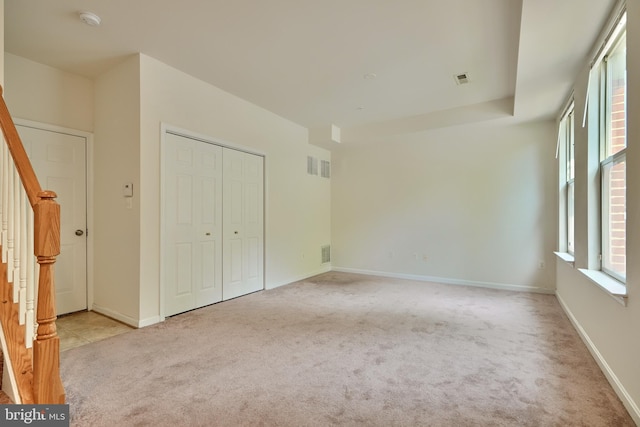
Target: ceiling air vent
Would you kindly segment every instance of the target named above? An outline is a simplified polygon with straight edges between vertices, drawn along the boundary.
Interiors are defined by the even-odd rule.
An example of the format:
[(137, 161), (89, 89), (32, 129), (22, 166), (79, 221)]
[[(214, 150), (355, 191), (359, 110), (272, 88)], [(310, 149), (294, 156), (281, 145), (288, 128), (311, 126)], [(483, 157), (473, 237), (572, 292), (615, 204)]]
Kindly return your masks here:
[(455, 79), (457, 85), (461, 85), (466, 84), (470, 82), (470, 78), (468, 73), (464, 72), (466, 73), (462, 73), (454, 75), (454, 79)]

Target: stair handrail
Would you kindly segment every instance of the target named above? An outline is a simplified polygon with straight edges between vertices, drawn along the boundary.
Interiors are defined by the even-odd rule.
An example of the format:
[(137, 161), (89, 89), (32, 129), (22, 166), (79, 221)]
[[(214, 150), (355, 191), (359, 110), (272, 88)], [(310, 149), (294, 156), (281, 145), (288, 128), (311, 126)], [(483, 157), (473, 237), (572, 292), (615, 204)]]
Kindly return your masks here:
[(25, 339), (18, 334), (11, 343), (6, 336), (13, 369), (22, 403), (47, 404), (60, 404), (65, 402), (65, 394), (59, 370), (60, 354), (60, 345), (55, 322), (56, 318), (55, 300), (54, 265), (60, 252), (60, 205), (55, 201), (56, 195), (54, 191), (43, 191), (31, 164), (4, 99), (2, 87), (0, 85), (0, 124), (5, 142), (25, 191), (34, 216), (34, 254), (40, 267), (37, 288), (37, 330), (32, 352), (14, 348), (18, 346), (25, 346)]

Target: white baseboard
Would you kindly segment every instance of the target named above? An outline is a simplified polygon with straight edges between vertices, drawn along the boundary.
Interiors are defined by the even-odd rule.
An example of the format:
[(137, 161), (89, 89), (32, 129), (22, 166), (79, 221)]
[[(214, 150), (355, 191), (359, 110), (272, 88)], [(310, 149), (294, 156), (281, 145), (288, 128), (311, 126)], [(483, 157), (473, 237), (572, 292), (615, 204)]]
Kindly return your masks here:
[(275, 284), (267, 284), (264, 289), (272, 289), (306, 279), (313, 276), (331, 271), (332, 271), (331, 265), (327, 264), (326, 266), (323, 266), (319, 269), (313, 272), (308, 273), (295, 277), (289, 279)]
[(152, 324), (159, 323), (161, 320), (159, 316), (153, 316), (149, 318), (143, 319), (135, 319), (126, 315), (98, 305), (94, 304), (93, 305), (91, 310), (119, 321), (136, 328), (139, 328), (152, 325)]
[(574, 327), (592, 355), (607, 379), (627, 410), (636, 424), (640, 426), (640, 409), (636, 403), (626, 390), (625, 388), (600, 352), (576, 318), (560, 295), (556, 292), (556, 296), (562, 308), (567, 315)]
[(158, 323), (159, 323), (164, 320), (159, 316), (153, 316), (148, 318), (142, 319), (138, 321), (138, 326), (136, 327), (140, 328), (152, 325)]
[(399, 273), (395, 273), (369, 270), (338, 267), (333, 267), (332, 271), (342, 272), (363, 274), (386, 277), (413, 280), (438, 283), (486, 288), (502, 290), (548, 294), (554, 295), (556, 290), (542, 287), (527, 286), (488, 282), (472, 281), (466, 280), (437, 277), (418, 275)]
[[(140, 328), (152, 325), (163, 321), (164, 319), (158, 315), (143, 319), (135, 319), (112, 310), (95, 304), (92, 305), (92, 310), (136, 328)], [(331, 271), (331, 266), (327, 264), (316, 271), (305, 274), (298, 277), (292, 278), (286, 281), (274, 284), (267, 284), (264, 289), (271, 289), (309, 278), (313, 276)]]

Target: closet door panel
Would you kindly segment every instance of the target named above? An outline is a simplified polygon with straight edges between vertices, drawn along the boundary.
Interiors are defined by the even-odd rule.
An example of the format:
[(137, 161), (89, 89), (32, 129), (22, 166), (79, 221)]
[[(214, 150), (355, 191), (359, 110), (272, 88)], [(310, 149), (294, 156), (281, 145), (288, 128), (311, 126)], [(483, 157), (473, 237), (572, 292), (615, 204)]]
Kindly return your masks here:
[(263, 157), (226, 148), (223, 153), (224, 173), (223, 209), (224, 215), (223, 299), (228, 299), (260, 290), (264, 288), (264, 183), (263, 173), (264, 167), (264, 161)]
[(163, 279), (165, 294), (165, 315), (172, 315), (221, 301), (222, 297), (222, 147), (181, 136), (167, 133), (164, 141), (162, 177), (163, 181), (162, 202), (163, 210), (162, 257)]

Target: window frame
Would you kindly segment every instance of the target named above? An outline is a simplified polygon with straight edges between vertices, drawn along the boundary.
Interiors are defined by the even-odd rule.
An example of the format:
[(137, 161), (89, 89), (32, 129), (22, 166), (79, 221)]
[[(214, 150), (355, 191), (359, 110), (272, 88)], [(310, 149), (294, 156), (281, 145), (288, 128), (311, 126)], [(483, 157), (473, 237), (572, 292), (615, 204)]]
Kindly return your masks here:
[[(626, 153), (628, 144), (627, 131), (627, 101), (626, 90), (627, 86), (626, 61), (624, 75), (625, 86), (624, 109), (625, 137), (624, 148), (612, 153), (613, 110), (612, 106), (614, 97), (609, 58), (621, 45), (624, 40), (626, 50), (626, 18), (624, 14), (621, 20), (622, 26), (615, 36), (607, 43), (608, 47), (603, 53), (602, 58), (597, 65), (599, 76), (598, 124), (599, 128), (599, 153), (600, 207), (600, 220), (599, 232), (600, 236), (599, 269), (606, 274), (624, 285), (626, 281), (626, 194), (624, 215), (625, 227), (625, 270), (623, 275), (611, 268), (607, 256), (612, 255), (610, 212), (610, 189), (607, 171), (622, 163), (626, 164)], [(626, 168), (625, 170), (625, 195), (626, 193)]]
[(558, 144), (556, 155), (559, 161), (559, 195), (560, 199), (559, 226), (559, 249), (563, 259), (573, 262), (575, 254), (575, 214), (572, 218), (572, 213), (575, 212), (575, 144), (575, 104), (573, 95), (567, 103), (558, 123)]
[(575, 255), (575, 169), (575, 121), (573, 102), (566, 117), (566, 137), (565, 141), (566, 145), (566, 188), (565, 192), (566, 204), (566, 235), (567, 252), (571, 255)]

